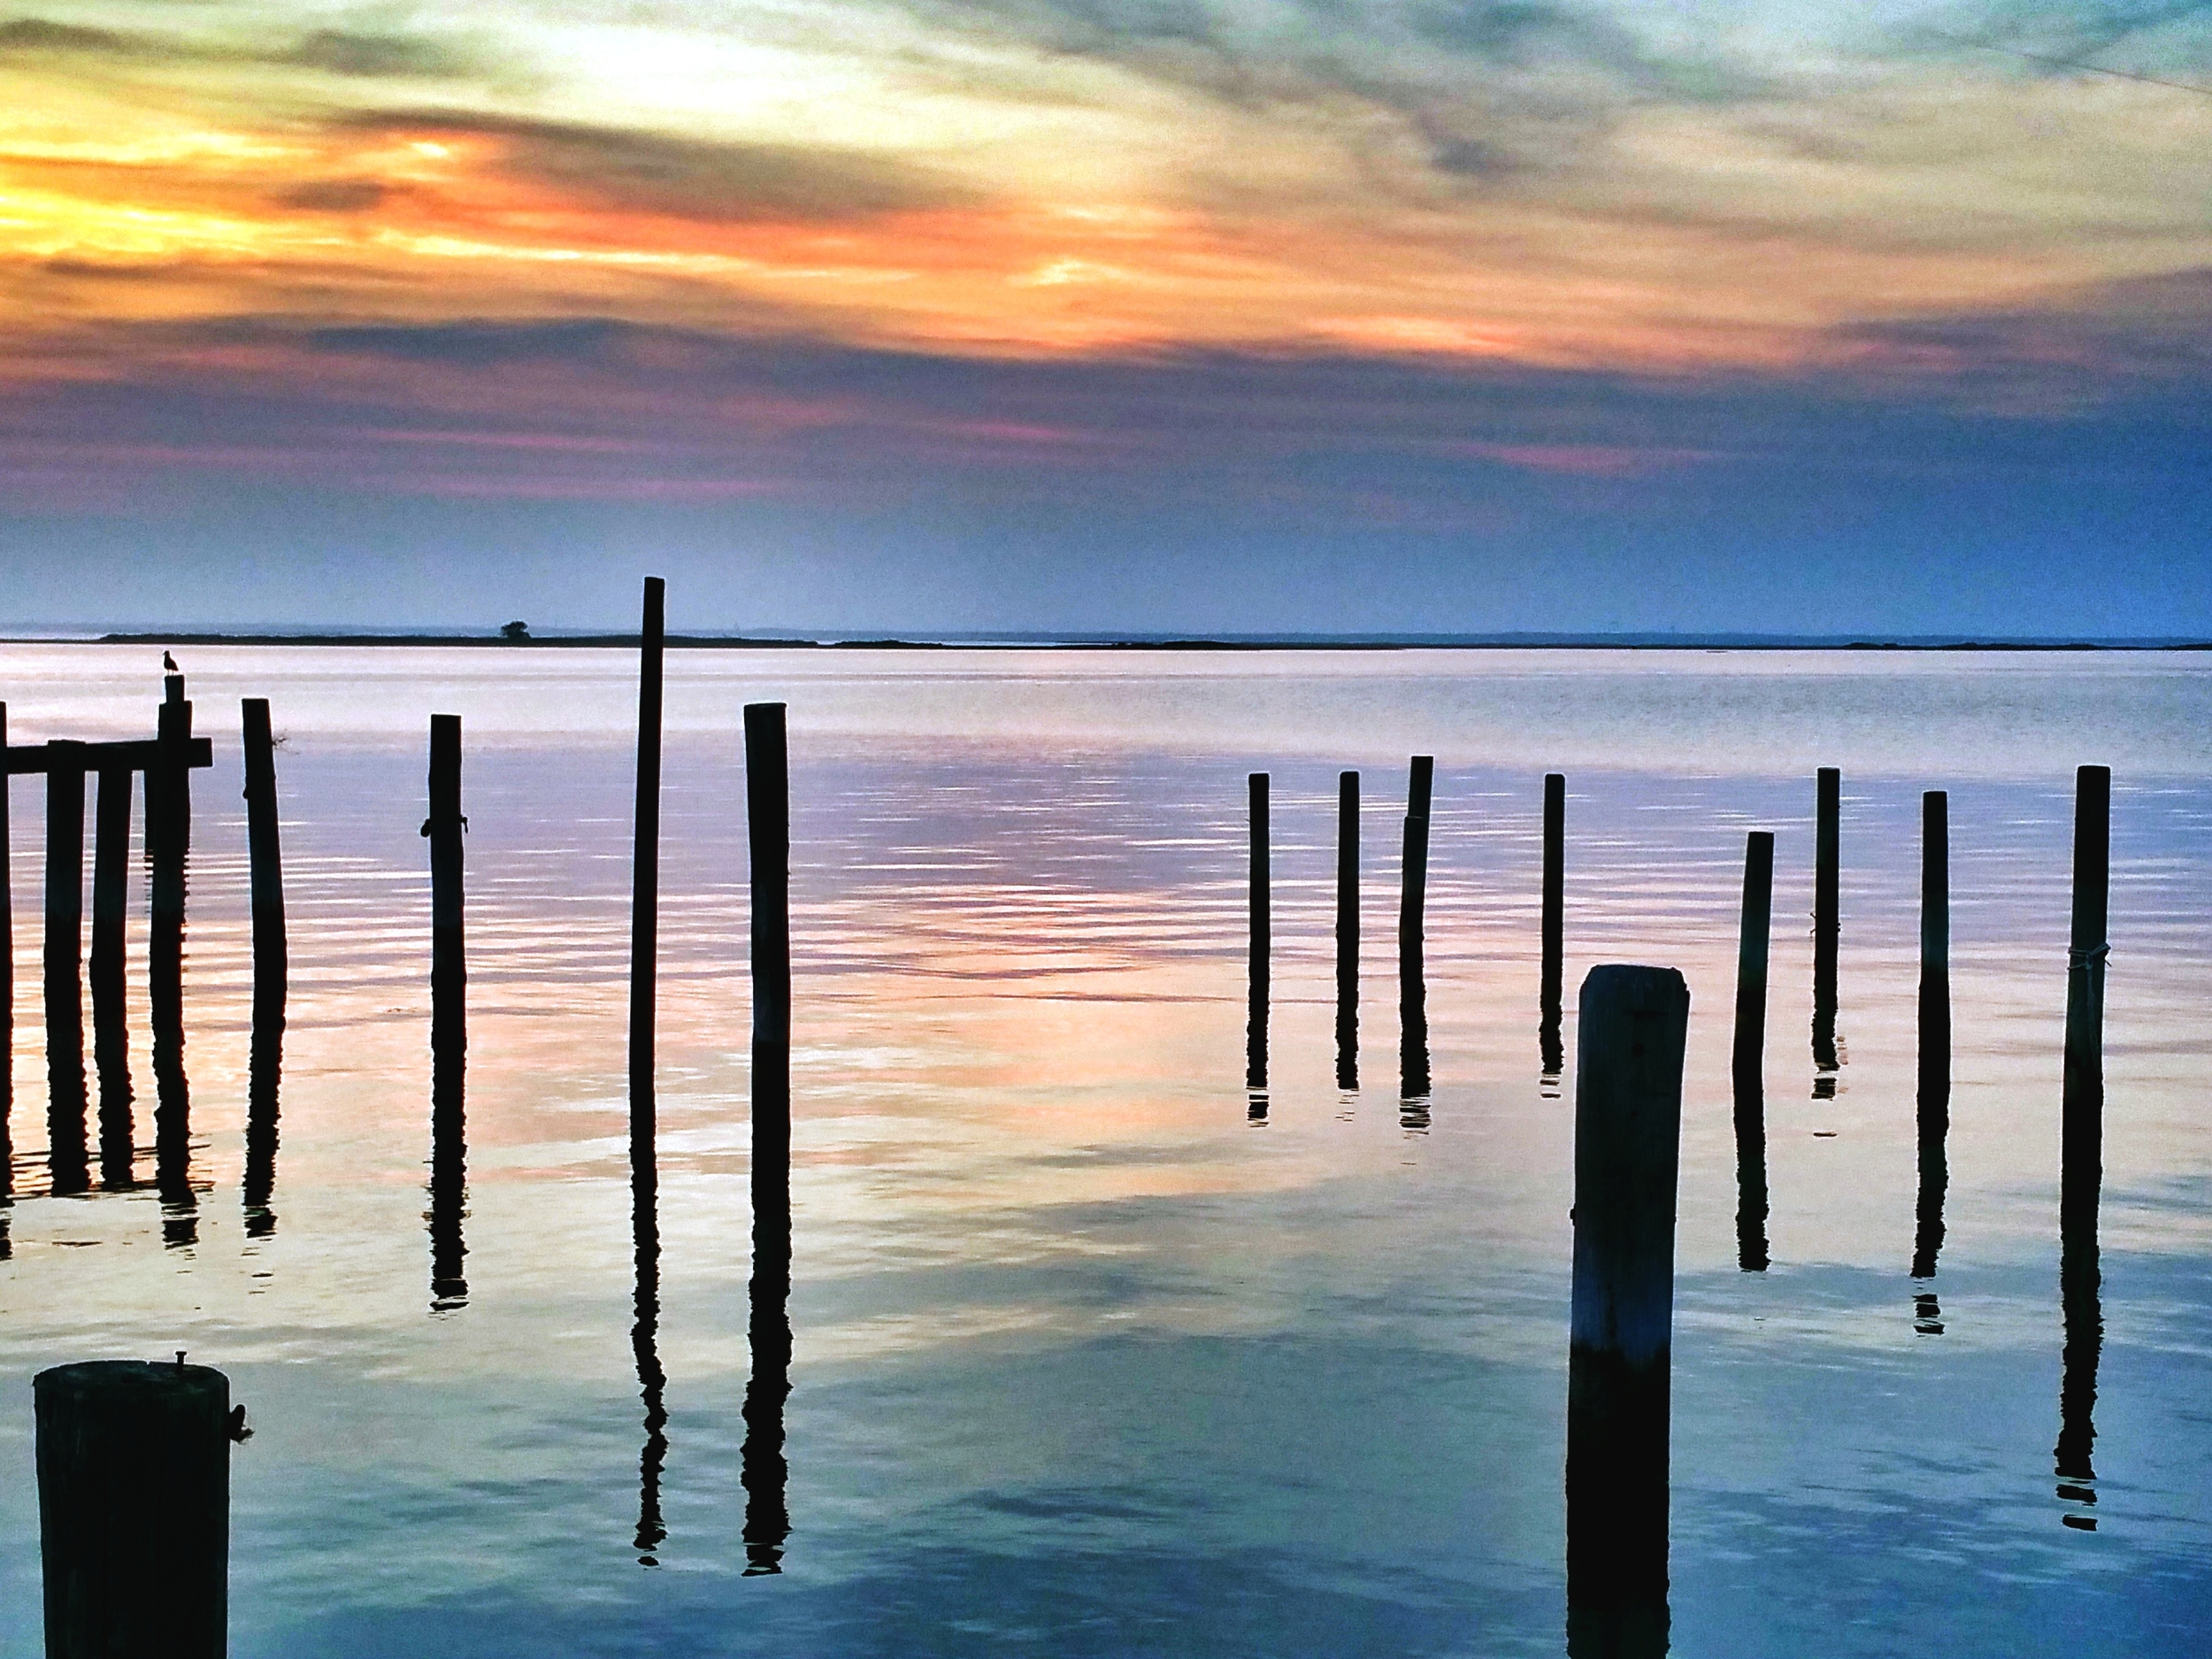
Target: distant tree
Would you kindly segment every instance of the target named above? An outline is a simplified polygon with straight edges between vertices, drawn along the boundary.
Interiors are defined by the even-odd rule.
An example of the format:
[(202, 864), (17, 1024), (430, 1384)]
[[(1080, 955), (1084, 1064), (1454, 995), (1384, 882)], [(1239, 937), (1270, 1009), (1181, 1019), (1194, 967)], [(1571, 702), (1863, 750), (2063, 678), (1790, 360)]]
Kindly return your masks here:
[(524, 620), (510, 620), (500, 628), (501, 638), (511, 642), (520, 642), (528, 641), (530, 637), (527, 626)]

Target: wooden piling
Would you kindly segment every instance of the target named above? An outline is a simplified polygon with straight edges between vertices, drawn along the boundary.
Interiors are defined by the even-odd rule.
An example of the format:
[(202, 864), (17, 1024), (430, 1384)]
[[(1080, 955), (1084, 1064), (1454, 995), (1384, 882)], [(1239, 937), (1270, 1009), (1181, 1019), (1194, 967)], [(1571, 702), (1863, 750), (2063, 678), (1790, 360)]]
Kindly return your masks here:
[(88, 1184), (86, 1133), (87, 1101), (82, 1018), (82, 924), (85, 771), (82, 743), (58, 740), (48, 744), (43, 981), (48, 1051), (50, 1171), (54, 1192), (82, 1192)]
[(1339, 1089), (1353, 1090), (1357, 1088), (1357, 1025), (1360, 935), (1360, 815), (1359, 773), (1349, 770), (1339, 775), (1335, 935), (1337, 1079)]
[(1767, 1015), (1774, 844), (1771, 832), (1752, 831), (1747, 836), (1732, 1067), (1734, 1131), (1738, 1162), (1739, 1206), (1737, 1220), (1740, 1268), (1746, 1271), (1764, 1271), (1770, 1261), (1766, 1228), (1769, 1212), (1763, 1114), (1763, 1035)]
[(1666, 1624), (1671, 1325), (1682, 1075), (1689, 995), (1680, 973), (1670, 969), (1607, 964), (1592, 970), (1579, 995), (1576, 1103), (1574, 1235), (1566, 1471), (1568, 1517), (1567, 1577), (1571, 1650), (1577, 1653), (1663, 1652)]
[(634, 857), (628, 1062), (633, 1164), (640, 1146), (651, 1147), (655, 1124), (654, 1077), (656, 1041), (657, 896), (664, 616), (664, 580), (647, 576), (643, 583), (640, 647), (639, 708), (634, 821)]
[(126, 1008), (125, 936), (134, 774), (127, 767), (104, 767), (97, 772), (93, 889), (93, 917), (88, 968), (94, 1025), (102, 1183), (109, 1187), (128, 1187), (133, 1181), (134, 1124)]
[(271, 1209), (279, 1136), (279, 1093), (288, 991), (288, 950), (282, 879), (280, 822), (270, 708), (265, 698), (242, 700), (242, 744), (248, 826), (253, 995), (249, 1062), (249, 1111), (242, 1196), (247, 1235), (265, 1238), (273, 1233), (275, 1219)]
[(2095, 1210), (2101, 1179), (2102, 1022), (2108, 928), (2110, 770), (2085, 764), (2078, 770), (2062, 1100), (2062, 1210)]
[[(14, 997), (11, 793), (9, 774), (0, 771), (0, 1208), (12, 1200), (12, 1037)], [(7, 707), (0, 701), (0, 754), (7, 746)], [(4, 1248), (4, 1238), (0, 1236), (0, 1248)]]
[[(176, 849), (180, 857), (189, 854), (191, 818), (190, 779), (188, 768), (180, 757), (174, 764), (171, 774), (169, 810), (172, 815)], [(185, 697), (185, 679), (180, 673), (165, 674), (164, 709), (181, 709), (180, 715), (164, 715), (160, 731), (168, 735), (172, 721), (177, 725), (175, 741), (188, 743), (192, 730), (191, 703)]]
[(148, 766), (144, 839), (150, 869), (149, 912), (148, 1003), (156, 1087), (157, 1182), (175, 1224), (164, 1235), (173, 1243), (189, 1242), (189, 1093), (184, 1061), (183, 959), (189, 827), (188, 783), (193, 705), (184, 699), (181, 676), (169, 676), (165, 682), (167, 698), (159, 708), (156, 753)]
[(420, 832), (429, 841), (433, 949), (432, 976), (432, 1048), (436, 1064), (459, 1064), (466, 1048), (464, 840), (466, 820), (461, 810), (462, 732), (460, 716), (434, 714), (431, 717), (427, 794), (428, 813)]
[(229, 1455), (232, 1431), (228, 1381), (219, 1370), (181, 1363), (109, 1361), (65, 1365), (41, 1372), (34, 1381), (47, 1659), (113, 1659), (117, 1655), (161, 1655), (164, 1659), (220, 1659), (226, 1651)]
[(791, 1261), (790, 1104), (791, 972), (789, 935), (789, 795), (785, 704), (763, 703), (744, 709), (747, 803), (751, 887), (753, 1256), (749, 1334), (753, 1363), (742, 1410), (747, 1432), (741, 1451), (741, 1479), (749, 1495), (742, 1534), (749, 1575), (778, 1572), (788, 1524), (783, 1426), (791, 1348), (787, 1307)]
[(1431, 1077), (1425, 1006), (1425, 910), (1434, 758), (1417, 755), (1411, 757), (1402, 856), (1402, 885), (1398, 933), (1401, 1039), (1401, 1097), (1416, 1102), (1430, 1093)]
[(1816, 851), (1814, 926), (1814, 1002), (1812, 1045), (1816, 1071), (1815, 1098), (1832, 1098), (1834, 1092), (1834, 1074), (1839, 1068), (1840, 1057), (1834, 1033), (1838, 1002), (1838, 956), (1839, 938), (1839, 770), (1835, 768), (1818, 768), (1816, 783)]
[[(1544, 1015), (1555, 1027), (1563, 1005), (1563, 840), (1566, 781), (1563, 773), (1546, 774), (1542, 797), (1541, 964), (1540, 999)], [(1556, 1063), (1547, 1063), (1546, 1071), (1556, 1071)]]
[(1248, 779), (1249, 851), (1247, 1089), (1264, 1089), (1267, 1086), (1268, 1030), (1271, 935), (1271, 908), (1269, 818), (1269, 773), (1254, 772)]
[(1944, 1234), (1943, 1207), (1947, 1184), (1947, 1140), (1952, 1043), (1948, 965), (1949, 943), (1947, 793), (1930, 790), (1923, 794), (1920, 966), (1917, 998), (1917, 1080), (1916, 1111), (1918, 1173), (1912, 1277), (1927, 1279), (1934, 1275)]

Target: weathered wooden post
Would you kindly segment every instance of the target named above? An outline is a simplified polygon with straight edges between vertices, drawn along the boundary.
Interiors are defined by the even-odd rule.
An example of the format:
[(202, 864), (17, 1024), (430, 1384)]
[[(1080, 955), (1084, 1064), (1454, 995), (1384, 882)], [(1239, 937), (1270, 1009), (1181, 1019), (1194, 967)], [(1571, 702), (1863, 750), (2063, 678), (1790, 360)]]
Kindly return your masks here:
[(1773, 837), (1771, 832), (1752, 831), (1747, 836), (1732, 1073), (1739, 1186), (1738, 1238), (1740, 1271), (1764, 1271), (1770, 1261), (1766, 1229), (1769, 1210), (1763, 1115), (1763, 1036), (1767, 1010), (1772, 901)]
[(127, 765), (104, 765), (97, 771), (91, 945), (88, 967), (94, 1025), (102, 1185), (127, 1187), (134, 1179), (134, 1092), (130, 1076), (126, 1010), (125, 941), (134, 772)]
[(1401, 901), (1398, 928), (1401, 1033), (1401, 1098), (1413, 1102), (1428, 1094), (1431, 1086), (1425, 979), (1425, 908), (1434, 758), (1417, 755), (1410, 759), (1407, 811), (1403, 827)]
[(1542, 820), (1540, 1022), (1540, 1061), (1543, 1072), (1555, 1078), (1564, 1062), (1562, 1038), (1563, 954), (1563, 847), (1565, 780), (1563, 774), (1549, 773), (1544, 779)]
[(163, 1659), (219, 1659), (226, 1653), (229, 1453), (234, 1432), (227, 1379), (219, 1370), (184, 1364), (181, 1354), (174, 1365), (128, 1361), (90, 1362), (49, 1369), (34, 1379), (47, 1659), (119, 1659), (122, 1655), (161, 1655)]
[(657, 577), (644, 578), (640, 644), (639, 710), (634, 823), (634, 858), (629, 1052), (630, 1133), (634, 1169), (642, 1146), (649, 1160), (656, 1120), (654, 1089), (657, 996), (657, 882), (663, 695), (664, 580)]
[(1267, 1087), (1268, 1028), (1271, 931), (1269, 827), (1269, 773), (1254, 772), (1248, 779), (1249, 852), (1247, 1089), (1262, 1090)]
[(82, 927), (85, 769), (83, 743), (57, 740), (47, 744), (47, 833), (43, 951), (43, 980), (48, 1050), (50, 1167), (55, 1193), (81, 1193), (88, 1184), (86, 1133), (87, 1102), (82, 1019)]
[(1816, 771), (1814, 938), (1814, 1000), (1812, 1045), (1816, 1072), (1813, 1098), (1833, 1098), (1839, 1058), (1835, 1035), (1838, 1000), (1838, 956), (1839, 939), (1839, 770), (1821, 767)]
[(749, 1495), (743, 1532), (749, 1575), (778, 1572), (789, 1524), (786, 1499), (787, 1471), (782, 1448), (792, 1341), (787, 1313), (791, 1258), (790, 1162), (791, 973), (789, 933), (789, 795), (785, 704), (747, 704), (744, 723), (751, 892), (753, 1264), (749, 1333), (753, 1363), (741, 1414), (748, 1428), (741, 1452), (741, 1479)]
[(1664, 1654), (1667, 1625), (1671, 1323), (1682, 1078), (1689, 995), (1681, 975), (1671, 969), (1604, 964), (1586, 977), (1579, 998), (1575, 1153), (1574, 1240), (1566, 1468), (1569, 1642), (1574, 1655)]
[(465, 1211), (465, 1123), (466, 985), (463, 840), (467, 821), (461, 810), (462, 734), (460, 716), (434, 714), (431, 717), (427, 791), (428, 812), (420, 833), (428, 839), (432, 895), (432, 962), (433, 1146), (431, 1189), (432, 1292), (434, 1312), (457, 1309), (467, 1300), (462, 1223)]
[(1359, 773), (1348, 771), (1340, 773), (1339, 794), (1335, 933), (1337, 1079), (1339, 1089), (1356, 1090), (1359, 956), (1360, 945), (1359, 886), (1360, 877)]
[(148, 985), (156, 1094), (157, 1180), (173, 1222), (164, 1234), (173, 1243), (189, 1242), (192, 1229), (185, 1217), (194, 1202), (188, 1181), (190, 1104), (184, 1058), (183, 956), (189, 825), (188, 783), (193, 705), (184, 698), (181, 675), (165, 678), (166, 699), (159, 708), (156, 753), (147, 770), (146, 848), (150, 865)]
[[(14, 985), (12, 937), (11, 772), (0, 768), (0, 1210), (12, 1201), (12, 1148), (11, 1125), (12, 1109), (12, 1026)], [(5, 702), (0, 702), (0, 756), (7, 748), (7, 710)], [(6, 1248), (4, 1236), (0, 1234), (0, 1251)]]
[(2062, 1210), (2095, 1213), (2101, 1182), (2101, 1116), (2103, 1099), (2101, 1035), (2108, 928), (2110, 771), (2108, 767), (2084, 765), (2078, 770), (2063, 1079)]
[(1920, 937), (1920, 972), (1917, 1002), (1918, 1055), (1916, 1115), (1918, 1174), (1912, 1277), (1925, 1279), (1934, 1275), (1944, 1234), (1943, 1207), (1947, 1184), (1947, 1139), (1952, 1040), (1948, 972), (1949, 949), (1947, 793), (1930, 790), (1923, 795), (1923, 856)]
[(248, 826), (253, 995), (249, 1063), (249, 1107), (242, 1200), (248, 1236), (266, 1237), (273, 1231), (275, 1218), (270, 1210), (279, 1135), (279, 1093), (288, 991), (288, 953), (281, 866), (280, 835), (270, 707), (265, 698), (242, 700), (242, 744)]

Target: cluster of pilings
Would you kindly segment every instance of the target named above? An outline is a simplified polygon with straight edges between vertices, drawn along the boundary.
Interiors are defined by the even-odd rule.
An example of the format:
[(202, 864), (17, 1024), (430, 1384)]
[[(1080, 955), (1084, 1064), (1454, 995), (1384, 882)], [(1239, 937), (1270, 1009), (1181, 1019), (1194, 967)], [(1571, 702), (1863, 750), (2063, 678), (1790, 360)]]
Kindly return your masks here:
[[(152, 741), (6, 744), (6, 706), (0, 703), (0, 739), (9, 775), (38, 774), (45, 786), (45, 856), (42, 972), (46, 1043), (49, 1189), (57, 1195), (83, 1194), (95, 1188), (83, 1018), (88, 977), (93, 1020), (92, 1074), (97, 1084), (97, 1188), (111, 1191), (136, 1187), (139, 1148), (127, 1011), (126, 931), (134, 783), (144, 777), (143, 846), (150, 889), (146, 987), (155, 1088), (155, 1183), (163, 1201), (165, 1240), (188, 1245), (196, 1237), (195, 1187), (190, 1176), (190, 1099), (184, 1059), (183, 951), (191, 829), (190, 772), (213, 764), (210, 740), (193, 736), (193, 710), (181, 674), (168, 674)], [(285, 995), (285, 948), (272, 736), (266, 701), (248, 699), (242, 706), (251, 875), (255, 980), (246, 1192), (249, 1232), (265, 1232), (275, 1143), (276, 1094)], [(12, 1103), (14, 969), (6, 792), (0, 790), (0, 1256), (7, 1252), (5, 1210), (12, 1196), (13, 1164), (5, 1114)], [(90, 951), (83, 949), (87, 780), (96, 780)]]
[[(1671, 1301), (1687, 985), (1674, 969), (1609, 964), (1591, 970), (1578, 996), (1566, 1469), (1569, 1651), (1584, 1658), (1666, 1652)], [(57, 1368), (36, 1380), (49, 1652), (57, 1659), (154, 1650), (200, 1658), (223, 1653), (228, 1441), (244, 1433), (222, 1376), (178, 1357), (175, 1367), (119, 1361)], [(42, 772), (48, 787), (46, 979), (54, 1191), (88, 1188), (80, 965), (84, 778), (99, 777), (93, 971), (104, 1182), (130, 1179), (127, 1066), (111, 1107), (108, 1054), (120, 1054), (122, 880), (133, 773), (146, 772), (153, 919), (149, 1001), (154, 1015), (159, 1148), (186, 1137), (180, 993), (189, 770), (212, 763), (173, 676), (154, 742), (8, 747), (8, 772)], [(789, 1531), (783, 1425), (791, 1358), (789, 797), (784, 704), (758, 703), (743, 710), (750, 895), (752, 1263), (741, 1468), (747, 1575), (778, 1572)], [(2062, 1289), (2067, 1337), (2056, 1462), (2062, 1499), (2093, 1505), (2091, 1416), (2101, 1333), (2097, 1261), (2110, 779), (2106, 768), (2082, 767), (2078, 786), (2064, 1079)], [(654, 1056), (664, 588), (648, 578), (641, 628), (628, 1059), (636, 1361), (645, 1426), (634, 1548), (649, 1566), (664, 1536), (658, 1491), (666, 1452), (665, 1374), (657, 1356), (660, 1287)], [(431, 717), (427, 811), (432, 914), (431, 1302), (442, 1313), (465, 1304), (466, 961), (460, 718)], [(268, 1226), (287, 955), (268, 704), (249, 700), (242, 707), (255, 956), (253, 1051), (245, 1189), (250, 1228)], [(1940, 1242), (1950, 1075), (1947, 799), (1924, 796), (1916, 1280), (1932, 1279)], [(1763, 1074), (1774, 855), (1771, 832), (1747, 835), (1732, 1067), (1739, 1162), (1740, 1266), (1767, 1266)], [(1431, 1083), (1423, 941), (1434, 763), (1413, 757), (1404, 818), (1398, 926), (1402, 1096), (1425, 1114)], [(1824, 768), (1816, 783), (1814, 1094), (1834, 1092), (1840, 781)], [(1337, 1080), (1357, 1087), (1360, 777), (1340, 776), (1336, 900)], [(1562, 1071), (1565, 779), (1544, 779), (1539, 1045), (1549, 1092)], [(1265, 1120), (1271, 915), (1267, 773), (1250, 775), (1249, 1115)], [(139, 1498), (146, 1469), (162, 1471), (193, 1524), (113, 1525)], [(0, 819), (0, 939), (6, 938), (5, 824)], [(0, 992), (12, 1001), (12, 960), (0, 952)]]

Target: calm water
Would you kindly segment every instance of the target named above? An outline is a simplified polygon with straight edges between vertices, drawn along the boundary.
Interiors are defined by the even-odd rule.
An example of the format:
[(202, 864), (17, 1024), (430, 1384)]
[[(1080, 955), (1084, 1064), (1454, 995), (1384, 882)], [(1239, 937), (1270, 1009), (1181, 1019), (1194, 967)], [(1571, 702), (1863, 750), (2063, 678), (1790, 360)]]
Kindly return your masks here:
[[(1540, 1077), (1536, 979), (1540, 774), (1568, 772), (1567, 1055), (1574, 985), (1599, 960), (1676, 964), (1693, 987), (1678, 1248), (1671, 1548), (1674, 1650), (1696, 1655), (2200, 1655), (2212, 1620), (2212, 665), (2200, 657), (682, 653), (671, 657), (664, 849), (657, 1321), (639, 1328), (623, 1084), (634, 662), (618, 652), (193, 651), (190, 687), (218, 764), (197, 776), (186, 996), (194, 1142), (189, 1204), (153, 1188), (142, 868), (132, 888), (131, 1018), (143, 1187), (46, 1196), (37, 781), (15, 784), (15, 1186), (0, 1317), (0, 1649), (40, 1650), (30, 1374), (66, 1359), (190, 1353), (228, 1371), (259, 1432), (234, 1456), (234, 1655), (1544, 1655), (1563, 1650), (1562, 1467), (1572, 1080)], [(749, 1360), (741, 703), (791, 704), (796, 985), (787, 1540), (748, 1560), (741, 1451)], [(2056, 1187), (2072, 767), (2093, 759), (2116, 773), (2094, 1479), (2055, 1475), (2062, 1344)], [(463, 1286), (432, 1286), (424, 732), (433, 709), (465, 717), (472, 983)], [(238, 697), (274, 705), (294, 968), (273, 1194), (250, 1226), (242, 1197), (250, 996)], [(1933, 1277), (1915, 1280), (1914, 1048), (1919, 790), (1951, 789), (1956, 1053), (1944, 1241)], [(1766, 1079), (1772, 1267), (1740, 1272), (1727, 1063), (1741, 849), (1747, 827), (1777, 832), (1776, 940)], [(134, 648), (0, 650), (12, 738), (150, 736), (158, 664)], [(1400, 1101), (1394, 927), (1406, 755), (1438, 756), (1428, 935), (1432, 1095)], [(1277, 939), (1271, 1087), (1260, 1118), (1244, 1090), (1244, 772), (1274, 772)], [(1809, 1038), (1812, 769), (1844, 769), (1841, 1071), (1817, 1090)], [(1360, 1090), (1335, 1087), (1331, 914), (1337, 768), (1364, 772), (1366, 942)]]

